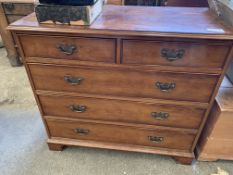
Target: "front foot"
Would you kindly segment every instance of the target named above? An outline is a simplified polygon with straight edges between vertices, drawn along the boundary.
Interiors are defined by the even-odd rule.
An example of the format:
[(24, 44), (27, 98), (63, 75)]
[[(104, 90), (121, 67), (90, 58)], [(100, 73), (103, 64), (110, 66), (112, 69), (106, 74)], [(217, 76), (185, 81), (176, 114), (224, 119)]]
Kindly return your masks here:
[(51, 143), (47, 143), (49, 148), (49, 150), (54, 151), (62, 151), (64, 149), (64, 145)]
[(191, 165), (194, 159), (195, 158), (189, 157), (180, 157), (176, 156), (172, 158), (178, 163), (185, 165)]

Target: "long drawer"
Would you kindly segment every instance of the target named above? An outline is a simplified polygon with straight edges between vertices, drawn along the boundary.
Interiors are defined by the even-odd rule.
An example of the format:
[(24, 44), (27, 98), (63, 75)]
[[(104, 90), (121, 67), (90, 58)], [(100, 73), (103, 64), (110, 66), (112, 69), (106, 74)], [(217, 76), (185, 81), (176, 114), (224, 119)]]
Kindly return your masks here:
[(40, 57), (58, 59), (68, 59), (84, 61), (100, 62), (113, 63), (115, 62), (115, 57), (116, 52), (115, 39), (108, 39), (77, 37), (64, 37), (54, 36), (32, 35), (23, 35), (19, 37), (23, 47), (23, 50), (27, 61), (27, 57)]
[(222, 43), (218, 43), (210, 44), (212, 43), (205, 44), (201, 43), (181, 42), (145, 41), (141, 40), (123, 40), (123, 49), (122, 64), (132, 64), (155, 65), (172, 66), (195, 67), (220, 68), (224, 65), (226, 59), (229, 52), (231, 48), (231, 44), (227, 43), (226, 44)]
[[(131, 97), (148, 98), (153, 98), (177, 100), (182, 100), (202, 102), (209, 102), (212, 92), (215, 87), (218, 77), (212, 75), (192, 74), (170, 73), (166, 73), (150, 71), (142, 71), (122, 69), (98, 68), (77, 67), (75, 68), (60, 66), (38, 65), (33, 64), (29, 66), (35, 87), (38, 90), (47, 90), (54, 91), (73, 92), (86, 93), (102, 95), (107, 95)], [(201, 89), (200, 92), (196, 90)]]
[(148, 129), (129, 126), (105, 124), (75, 121), (71, 120), (60, 120), (49, 118), (51, 119), (47, 119), (47, 123), (51, 137), (57, 137), (74, 139), (83, 140), (87, 140), (118, 143), (121, 144), (129, 144), (154, 147), (159, 147), (175, 149), (184, 150), (190, 150), (194, 139), (196, 134), (189, 132), (185, 131), (166, 128), (160, 128)]
[(39, 99), (42, 106), (44, 115), (49, 116), (57, 116), (73, 118), (82, 119), (89, 119), (111, 121), (130, 123), (146, 124), (153, 125), (167, 126), (184, 128), (188, 128), (197, 129), (199, 126), (205, 111), (205, 110), (192, 107), (169, 105), (153, 104), (149, 103), (137, 102), (121, 100), (115, 100), (96, 98), (79, 97), (63, 96), (39, 96)]

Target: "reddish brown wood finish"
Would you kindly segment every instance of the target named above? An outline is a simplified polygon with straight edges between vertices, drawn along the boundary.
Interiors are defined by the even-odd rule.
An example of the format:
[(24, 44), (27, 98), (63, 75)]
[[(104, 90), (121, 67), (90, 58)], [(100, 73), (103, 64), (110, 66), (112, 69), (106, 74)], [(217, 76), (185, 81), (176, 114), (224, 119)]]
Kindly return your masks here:
[(116, 143), (104, 142), (96, 141), (80, 140), (61, 138), (57, 138), (53, 137), (53, 138), (47, 140), (47, 143), (60, 144), (64, 144), (64, 143), (69, 146), (78, 146), (94, 148), (99, 148), (115, 150), (127, 151), (136, 152), (156, 154), (174, 156), (181, 156), (181, 155), (188, 158), (194, 158), (194, 155), (189, 152), (185, 151), (172, 149), (162, 148), (158, 148), (145, 146), (133, 145), (122, 144)]
[[(125, 127), (126, 126), (114, 125), (99, 124), (84, 122), (80, 122), (64, 120), (52, 119), (46, 119), (52, 137), (70, 138), (72, 139), (85, 140), (102, 141), (116, 143), (137, 145), (159, 147), (186, 150), (188, 151), (191, 148), (195, 135), (190, 133), (186, 133), (181, 131), (177, 131), (166, 129), (157, 129), (155, 126), (155, 129), (147, 130), (143, 128)], [(150, 141), (148, 137), (162, 137), (163, 141)], [(82, 129), (88, 132), (84, 134), (75, 132), (75, 129)]]
[[(113, 149), (152, 153), (165, 155), (178, 156), (177, 160), (183, 163), (191, 163), (194, 148), (203, 128), (224, 74), (233, 54), (232, 44), (233, 34), (232, 28), (223, 23), (205, 8), (164, 8), (124, 7), (106, 6), (104, 11), (92, 26), (86, 27), (58, 25), (39, 25), (35, 20), (35, 16), (31, 15), (15, 23), (9, 27), (17, 37), (21, 52), (24, 57), (25, 65), (39, 106), (47, 129), (49, 138), (48, 143), (63, 145), (71, 145)], [(82, 38), (81, 43), (90, 42), (90, 46), (94, 48), (100, 48), (98, 52), (94, 50), (92, 57), (81, 56), (86, 60), (71, 59), (57, 55), (53, 52), (48, 54), (45, 49), (40, 48), (42, 53), (36, 54), (29, 47), (30, 38), (35, 36), (43, 36), (41, 40), (48, 38), (54, 39), (61, 38), (68, 41)], [(157, 61), (161, 56), (151, 48), (154, 46), (148, 46), (145, 40), (156, 41), (172, 48), (179, 48), (181, 43), (188, 43), (182, 46), (187, 50), (184, 62), (167, 64)], [(168, 110), (174, 117), (174, 121), (154, 122), (143, 116), (153, 109), (160, 110)], [(81, 102), (90, 105), (80, 118), (69, 111), (65, 104), (70, 102), (75, 103)], [(168, 92), (161, 92), (154, 84), (158, 81), (165, 83), (176, 83), (176, 87)], [(114, 44), (108, 51), (101, 51), (100, 47), (92, 43), (94, 38), (102, 41), (107, 40)], [(73, 129), (80, 126), (86, 127), (93, 132), (84, 139), (74, 133)], [(149, 134), (162, 135), (166, 140), (154, 137), (152, 138), (157, 141), (161, 141), (161, 145), (148, 143), (145, 137)], [(79, 85), (74, 85), (64, 80), (64, 76), (72, 76), (84, 78)], [(131, 47), (135, 45), (135, 49), (122, 45), (126, 40), (131, 42), (136, 40), (143, 44), (131, 43)], [(112, 53), (106, 59), (100, 60), (99, 54), (104, 52)], [(139, 52), (139, 48), (148, 49), (148, 53), (133, 54)], [(193, 122), (188, 124), (181, 118), (186, 118), (188, 122)], [(163, 47), (156, 44), (156, 50)], [(58, 112), (54, 105), (57, 100)], [(157, 59), (154, 63), (152, 59), (154, 55)], [(122, 109), (123, 104), (128, 110)], [(109, 62), (114, 56), (114, 62)], [(22, 39), (27, 36), (27, 41)], [(131, 49), (131, 54), (126, 49)], [(27, 50), (31, 50), (29, 56)], [(167, 19), (172, 16), (172, 20)], [(194, 24), (194, 20), (199, 22)], [(176, 47), (173, 43), (178, 43)], [(210, 50), (215, 55), (210, 54)], [(124, 50), (127, 55), (123, 55)], [(119, 115), (114, 115), (119, 111)], [(177, 115), (178, 110), (181, 115)], [(92, 115), (95, 111), (96, 116)], [(198, 48), (195, 47), (198, 42)]]
[[(182, 10), (177, 7), (142, 7), (114, 6), (108, 5), (94, 23), (90, 27), (76, 26), (69, 27), (65, 26), (59, 26), (59, 32), (73, 34), (71, 33), (88, 35), (91, 34), (108, 36), (106, 35), (121, 36), (140, 36), (144, 37), (149, 36), (164, 37), (187, 38), (219, 39), (232, 40), (233, 29), (224, 23), (214, 14), (210, 12), (208, 8), (182, 8)], [(20, 31), (53, 32), (58, 32), (56, 25), (41, 25), (37, 22), (35, 14), (33, 14), (12, 24), (9, 28), (16, 31)]]
[[(182, 100), (198, 102), (209, 102), (212, 93), (211, 89), (215, 87), (218, 77), (210, 75), (189, 74), (165, 73), (149, 71), (140, 71), (124, 69), (120, 70), (111, 68), (102, 69), (101, 67), (97, 68), (79, 67), (76, 68), (59, 66), (45, 66), (33, 64), (29, 66), (36, 89), (41, 90), (61, 91), (85, 93), (107, 95), (132, 97), (147, 98), (156, 98), (178, 100)], [(164, 83), (176, 83), (176, 88), (168, 92), (164, 92), (157, 88), (155, 84), (157, 81)], [(65, 76), (78, 77), (84, 78), (79, 85), (72, 85), (63, 80)], [(197, 93), (197, 88), (203, 89)]]
[[(207, 45), (203, 43), (183, 42), (171, 42), (151, 41), (135, 40), (137, 41), (131, 40), (123, 40), (123, 55), (122, 64), (133, 64), (156, 65), (173, 66), (198, 67), (221, 68), (224, 64), (231, 47), (230, 43), (227, 45), (223, 45), (223, 43), (215, 43)], [(184, 50), (184, 55), (181, 59), (173, 60), (175, 61), (170, 61), (161, 55), (162, 49), (177, 50)]]
[[(27, 57), (40, 57), (60, 59), (68, 59), (88, 61), (114, 63), (116, 58), (116, 54), (115, 56), (116, 50), (115, 39), (106, 39), (75, 37), (69, 37), (63, 36), (59, 37), (39, 36), (29, 36), (25, 35), (20, 37), (20, 40), (23, 46), (25, 55)], [(72, 54), (69, 55), (64, 53), (58, 48), (59, 44), (72, 45), (76, 47)]]
[[(142, 102), (137, 102), (117, 100), (104, 99), (92, 98), (79, 97), (65, 96), (39, 96), (40, 101), (43, 109), (44, 115), (57, 116), (74, 118), (81, 119), (89, 119), (110, 121), (131, 123), (135, 123), (152, 125), (169, 126), (173, 127), (190, 128), (194, 129), (199, 127), (201, 121), (205, 111), (204, 109), (193, 108), (185, 106), (171, 105), (165, 105), (157, 104)], [(167, 113), (170, 115), (166, 118), (152, 117), (152, 112), (160, 112)], [(77, 106), (78, 105), (85, 106), (86, 110), (83, 112), (76, 112), (71, 109), (73, 105)]]
[(62, 151), (64, 149), (64, 145), (51, 143), (48, 143), (48, 146), (51, 151)]
[(185, 157), (181, 157), (175, 156), (177, 157), (173, 157), (175, 161), (177, 161), (179, 163), (186, 165), (191, 165), (194, 159), (193, 158)]

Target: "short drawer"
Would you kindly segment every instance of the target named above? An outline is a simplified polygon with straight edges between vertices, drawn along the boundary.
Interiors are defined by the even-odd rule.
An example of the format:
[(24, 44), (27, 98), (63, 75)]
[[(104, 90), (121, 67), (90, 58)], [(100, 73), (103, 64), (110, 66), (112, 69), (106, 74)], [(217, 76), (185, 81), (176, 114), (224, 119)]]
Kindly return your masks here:
[[(151, 98), (155, 98), (179, 100), (183, 100), (203, 102), (208, 102), (215, 86), (218, 78), (217, 76), (208, 75), (192, 74), (165, 73), (149, 71), (138, 71), (134, 70), (130, 71), (124, 69), (120, 70), (114, 69), (88, 68), (80, 67), (74, 68), (59, 66), (29, 65), (36, 89), (41, 90), (63, 91), (95, 94), (102, 95), (124, 96), (128, 97)], [(201, 89), (198, 92), (197, 89)]]
[(72, 139), (85, 140), (97, 141), (108, 142), (123, 144), (130, 144), (135, 145), (155, 147), (159, 147), (183, 150), (190, 150), (195, 137), (195, 134), (185, 131), (179, 129), (159, 128), (148, 129), (130, 126), (117, 125), (109, 124), (105, 124), (85, 122), (81, 122), (70, 120), (72, 121), (66, 120), (60, 120), (49, 118), (51, 119), (47, 119), (47, 123), (50, 133), (52, 137), (68, 138)]
[(168, 105), (154, 104), (142, 102), (138, 102), (122, 100), (115, 100), (96, 98), (82, 97), (60, 96), (39, 96), (40, 102), (43, 109), (44, 115), (51, 116), (70, 117), (68, 118), (87, 119), (100, 120), (120, 122), (132, 123), (154, 125), (167, 126), (185, 128), (197, 129), (201, 122), (204, 115), (205, 110), (183, 106), (173, 105)]
[(170, 66), (191, 67), (195, 67), (218, 68), (222, 68), (232, 45), (228, 44), (224, 45), (225, 44), (198, 44), (187, 42), (168, 42), (132, 40), (124, 40), (123, 45), (122, 64), (131, 64), (154, 65)]
[(62, 66), (34, 65), (29, 65), (35, 87), (38, 90), (46, 90), (55, 91), (72, 92), (85, 93), (103, 95), (144, 98), (153, 98), (177, 100), (182, 100), (202, 102), (209, 102), (211, 96), (216, 84), (218, 77), (212, 75), (192, 74), (170, 73), (166, 73), (150, 71), (144, 71), (123, 69), (103, 68), (92, 68), (78, 67), (74, 68)]
[(22, 44), (25, 56), (26, 57), (39, 57), (59, 59), (70, 59), (84, 61), (103, 62), (110, 63), (114, 63), (115, 61), (116, 48), (115, 44), (116, 44), (114, 39), (87, 38), (81, 37), (66, 37), (68, 36), (60, 37), (56, 36), (56, 37), (49, 36), (21, 35), (20, 40)]
[(19, 15), (23, 15), (24, 16), (29, 14), (33, 12), (34, 12), (34, 1), (31, 2), (33, 3), (5, 3), (1, 4), (3, 5), (3, 7), (5, 14)]

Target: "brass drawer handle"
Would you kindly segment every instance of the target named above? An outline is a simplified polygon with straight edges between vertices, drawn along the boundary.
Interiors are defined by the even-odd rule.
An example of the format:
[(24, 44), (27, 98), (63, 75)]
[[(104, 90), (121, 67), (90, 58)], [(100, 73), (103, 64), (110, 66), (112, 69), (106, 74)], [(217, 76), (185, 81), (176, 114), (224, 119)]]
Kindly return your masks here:
[(164, 83), (157, 81), (155, 84), (156, 87), (163, 92), (168, 92), (175, 89), (176, 87), (176, 83)]
[(7, 10), (12, 11), (16, 8), (15, 7), (13, 3), (4, 3), (4, 6)]
[(79, 135), (85, 135), (89, 134), (90, 131), (87, 129), (79, 128), (74, 129), (74, 131)]
[(152, 142), (159, 143), (163, 142), (164, 140), (164, 138), (163, 137), (155, 136), (148, 136), (148, 140)]
[(64, 76), (64, 81), (72, 85), (80, 85), (81, 83), (84, 79), (85, 78), (80, 77), (66, 76)]
[(173, 49), (169, 49), (163, 48), (161, 51), (162, 58), (163, 57), (165, 58), (169, 61), (174, 61), (180, 59), (182, 59), (185, 53), (185, 50), (183, 49), (175, 49), (177, 50)]
[(78, 113), (82, 113), (86, 111), (87, 107), (86, 106), (78, 105), (71, 105), (70, 108), (71, 111)]
[(169, 113), (165, 112), (152, 112), (151, 115), (152, 117), (158, 120), (164, 120), (168, 118), (169, 117)]
[(66, 55), (72, 55), (77, 48), (76, 45), (70, 44), (69, 44), (60, 43), (56, 45), (57, 49), (61, 52)]

